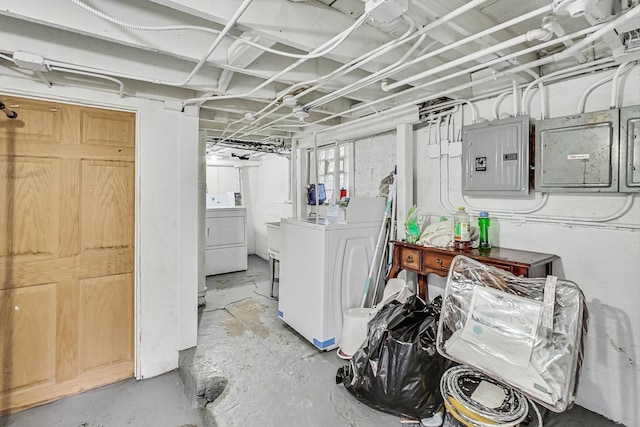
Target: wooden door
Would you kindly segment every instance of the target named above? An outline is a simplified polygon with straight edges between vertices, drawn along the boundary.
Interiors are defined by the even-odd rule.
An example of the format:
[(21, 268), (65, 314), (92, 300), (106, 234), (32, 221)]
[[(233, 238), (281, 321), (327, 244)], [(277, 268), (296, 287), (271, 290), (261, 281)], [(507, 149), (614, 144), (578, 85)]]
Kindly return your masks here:
[(134, 274), (134, 213), (135, 191), (134, 164), (135, 114), (63, 104), (0, 96), (7, 106), (18, 113), (18, 119), (9, 120), (0, 114), (0, 368), (0, 413), (15, 411), (129, 377), (133, 376)]

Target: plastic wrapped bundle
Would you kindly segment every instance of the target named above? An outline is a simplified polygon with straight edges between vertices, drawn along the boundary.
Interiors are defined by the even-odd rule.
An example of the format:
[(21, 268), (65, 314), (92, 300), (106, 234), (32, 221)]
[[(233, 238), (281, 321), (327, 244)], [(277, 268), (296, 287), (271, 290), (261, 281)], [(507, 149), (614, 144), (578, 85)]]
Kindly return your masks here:
[(562, 412), (571, 407), (575, 399), (587, 326), (587, 312), (583, 293), (575, 283), (550, 276), (546, 278), (522, 278), (463, 256), (457, 256), (452, 262), (447, 280), (437, 338), (437, 349), (444, 356), (455, 361), (473, 366), (488, 375), (518, 389), (535, 401), (555, 412)]

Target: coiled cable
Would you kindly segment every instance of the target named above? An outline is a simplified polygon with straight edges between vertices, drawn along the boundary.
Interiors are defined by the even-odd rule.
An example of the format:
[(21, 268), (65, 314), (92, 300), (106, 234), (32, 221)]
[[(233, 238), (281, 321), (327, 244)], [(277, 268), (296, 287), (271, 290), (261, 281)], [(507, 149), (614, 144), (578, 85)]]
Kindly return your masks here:
[[(447, 370), (441, 379), (440, 386), (446, 409), (453, 417), (469, 426), (478, 427), (515, 427), (526, 419), (529, 409), (529, 399), (517, 390), (511, 388), (466, 365), (460, 365)], [(470, 397), (481, 382), (487, 382), (500, 388), (504, 391), (504, 398), (501, 404), (494, 408), (488, 407)], [(535, 404), (530, 402), (538, 418), (538, 426), (542, 427), (542, 418), (538, 409)]]

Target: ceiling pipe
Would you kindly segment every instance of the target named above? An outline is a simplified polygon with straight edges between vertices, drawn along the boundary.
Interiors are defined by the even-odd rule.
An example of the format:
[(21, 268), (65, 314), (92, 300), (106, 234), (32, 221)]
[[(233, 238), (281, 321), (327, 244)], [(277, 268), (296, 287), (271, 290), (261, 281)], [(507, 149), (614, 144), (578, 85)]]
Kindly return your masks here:
[[(405, 55), (393, 64), (390, 65), (366, 78), (359, 81), (362, 84), (358, 87), (350, 87), (349, 86), (331, 93), (332, 99), (334, 99), (339, 96), (341, 92), (349, 93), (370, 83), (369, 79), (373, 80), (378, 73), (383, 73), (389, 69), (399, 64), (411, 55), (419, 46), (422, 43), (426, 36), (424, 33)], [(326, 97), (322, 97), (304, 106), (303, 111), (307, 111), (314, 107), (315, 103), (318, 103), (318, 106), (323, 105)], [(276, 108), (263, 114), (256, 122), (269, 116), (279, 109), (281, 106), (277, 106)], [(232, 137), (236, 134), (241, 132), (247, 130), (248, 126), (242, 128), (237, 130), (229, 137)], [(258, 113), (259, 114), (264, 113), (264, 108)], [(321, 85), (318, 85), (312, 89), (315, 89)], [(294, 111), (292, 115), (296, 115), (296, 111)], [(311, 91), (307, 90), (304, 93)], [(255, 125), (255, 122), (250, 124)]]
[[(386, 72), (377, 72), (374, 79), (370, 76), (363, 78), (367, 80), (366, 85), (384, 77), (423, 60), (435, 55), (446, 52), (462, 44), (464, 44), (507, 27), (548, 12), (551, 6), (545, 6), (536, 10), (513, 19), (478, 33), (413, 60), (393, 70), (391, 69)], [(483, 3), (488, 0), (477, 0), (457, 9), (426, 26), (413, 36), (401, 41), (404, 43), (451, 20), (455, 17), (469, 10), (479, 4)], [(344, 94), (347, 94), (362, 87), (362, 80), (351, 84), (344, 88), (323, 97), (304, 106), (307, 108), (315, 108), (323, 103), (329, 102)], [(314, 88), (310, 88), (295, 97), (297, 98), (311, 91)], [(274, 112), (272, 111), (265, 115), (260, 118), (262, 119)], [(481, 64), (478, 66), (482, 67), (485, 65)], [(248, 129), (246, 127), (240, 131)], [(257, 114), (261, 114), (264, 110)], [(263, 125), (260, 129), (264, 129)]]
[[(187, 105), (202, 102), (217, 100), (223, 100), (249, 97), (259, 90), (276, 80), (283, 75), (305, 62), (308, 59), (300, 59), (269, 78), (247, 93), (234, 95), (226, 95), (209, 97), (191, 98), (184, 101), (182, 105)], [(354, 31), (365, 22), (368, 15), (365, 13), (358, 18), (350, 27), (312, 51), (312, 53), (324, 50), (326, 47), (335, 43), (340, 43)]]
[(207, 52), (200, 60), (185, 80), (177, 84), (179, 86), (187, 85), (197, 73), (204, 65), (212, 53), (222, 41), (227, 34), (237, 22), (240, 17), (252, 2), (254, 0), (244, 0), (240, 7), (239, 7), (209, 48)]
[[(322, 124), (322, 123), (331, 119), (352, 114), (367, 108), (371, 105), (384, 102), (390, 101), (399, 96), (417, 92), (428, 87), (454, 78), (463, 75), (486, 68), (495, 64), (509, 60), (519, 56), (525, 55), (556, 44), (560, 42), (565, 38), (581, 37), (603, 27), (601, 24), (576, 32), (558, 39), (548, 41), (536, 46), (524, 49), (496, 59), (448, 75), (413, 87), (402, 92), (391, 94), (387, 96), (329, 116), (315, 122), (307, 123), (300, 125), (305, 127)], [(458, 90), (462, 90), (473, 86), (477, 82), (471, 82), (458, 87), (449, 92), (443, 92), (435, 96), (431, 96), (427, 99), (435, 99), (441, 96), (446, 96)], [(514, 68), (518, 73), (541, 65), (540, 59)], [(477, 81), (481, 83), (493, 80), (504, 75), (506, 76), (505, 72), (496, 73), (487, 78)], [(284, 116), (258, 128), (255, 132), (262, 130), (288, 117)], [(408, 102), (399, 106), (402, 108), (419, 103), (426, 99), (418, 97), (415, 101)], [(252, 133), (248, 133), (242, 136), (250, 135)]]
[[(449, 13), (425, 26), (418, 31), (414, 36), (402, 41), (403, 44), (417, 37), (421, 37), (430, 31), (450, 21), (456, 17), (468, 11), (487, 0), (479, 0), (469, 3)], [(356, 90), (362, 87), (361, 85), (367, 85), (375, 81), (383, 78), (406, 67), (415, 63), (421, 58), (435, 56), (433, 52), (410, 61), (396, 67), (388, 66), (381, 70), (375, 73), (349, 85), (341, 91)], [(497, 31), (502, 28), (505, 24), (501, 24), (497, 26), (468, 38), (469, 39), (475, 39), (484, 35)], [(455, 43), (442, 49), (450, 50), (459, 45)], [(311, 102), (307, 107), (314, 108)], [(436, 54), (443, 50), (440, 49), (434, 52)], [(515, 19), (520, 21), (523, 17), (519, 17)], [(468, 41), (460, 41), (465, 43)], [(365, 82), (362, 80), (368, 80)]]
[[(376, 49), (361, 56), (364, 60), (374, 52), (377, 57), (389, 50), (418, 37), (441, 24), (447, 20), (455, 17), (475, 7), (488, 1), (489, 0), (473, 0), (458, 8), (440, 19), (429, 24), (422, 28), (411, 36), (403, 39), (400, 39), (396, 42), (392, 42), (381, 50)], [(185, 104), (196, 102), (201, 99), (208, 101), (211, 100), (221, 99), (221, 97), (214, 97), (210, 98), (199, 98), (186, 100)], [(240, 97), (245, 95), (231, 95), (228, 99)], [(365, 62), (357, 64), (360, 66)]]
[[(556, 17), (553, 15), (548, 15), (543, 18), (542, 23), (542, 27), (550, 31), (558, 37), (566, 35), (564, 28), (558, 23)], [(581, 52), (574, 52), (573, 55), (576, 59), (579, 64), (586, 62), (588, 58)], [(568, 39), (562, 42), (566, 48), (570, 48), (574, 44), (572, 39)]]
[[(396, 39), (382, 45), (368, 53), (361, 56), (343, 65), (330, 73), (316, 79), (294, 84), (282, 91), (283, 95), (276, 96), (270, 103), (254, 114), (256, 122), (262, 119), (265, 112), (264, 117), (271, 115), (281, 107), (284, 102), (271, 111), (267, 111), (286, 97), (289, 97), (290, 102), (296, 102), (298, 98), (313, 90), (323, 87), (332, 79), (340, 77), (357, 68), (362, 66), (390, 50), (394, 47), (397, 42), (411, 35), (415, 29), (415, 22), (410, 17), (403, 15), (402, 17), (410, 24), (408, 29), (403, 35)], [(316, 83), (315, 85), (306, 89), (301, 92), (294, 95), (289, 95), (297, 90)]]
[(457, 66), (485, 56), (491, 53), (509, 48), (526, 42), (530, 42), (535, 40), (544, 41), (549, 41), (553, 34), (545, 29), (539, 28), (527, 32), (510, 40), (500, 43), (489, 48), (487, 48), (446, 63), (442, 65), (411, 76), (391, 84), (381, 83), (382, 90), (387, 91), (398, 88), (402, 86), (435, 74), (448, 70)]
[(637, 5), (611, 21), (605, 24), (599, 29), (579, 42), (575, 44), (563, 51), (552, 55), (550, 62), (557, 62), (568, 57), (581, 50), (596, 40), (604, 36), (618, 27), (622, 26), (629, 21), (640, 16), (640, 5)]
[[(153, 26), (134, 24), (121, 20), (105, 13), (79, 0), (71, 0), (74, 4), (107, 21), (126, 28), (142, 31), (178, 31), (182, 30), (193, 31), (199, 31), (216, 34), (220, 34), (222, 31), (211, 28), (201, 26), (187, 25)], [(268, 47), (249, 39), (247, 39), (227, 33), (225, 36), (233, 39), (237, 42), (245, 44), (266, 52), (281, 56), (299, 59), (304, 58), (313, 58), (306, 54), (294, 54), (289, 52), (281, 51)]]
[[(404, 64), (395, 71), (398, 72), (410, 66), (417, 64), (440, 54), (453, 50), (460, 46), (468, 43), (514, 25), (543, 14), (551, 10), (551, 6), (549, 5), (537, 9), (531, 12), (522, 15), (500, 24), (457, 41), (435, 51), (431, 52)], [(398, 83), (390, 84), (384, 84), (383, 82), (382, 89), (387, 91), (398, 87), (402, 85)], [(496, 49), (490, 53), (504, 49), (504, 45), (500, 48)], [(484, 51), (492, 48), (490, 47), (483, 50)], [(480, 58), (478, 57), (469, 60)], [(500, 46), (501, 44), (496, 45)]]
[[(586, 34), (595, 30), (595, 32), (580, 42), (572, 46), (568, 49), (558, 54), (529, 63), (509, 70), (511, 72), (519, 72), (527, 69), (563, 59), (571, 55), (604, 34), (619, 25), (637, 16), (639, 7), (635, 7), (626, 13), (607, 24), (594, 26), (581, 33)], [(331, 118), (338, 117), (375, 104), (398, 96), (398, 94), (394, 94), (371, 103), (364, 104), (360, 106), (342, 113), (333, 115), (314, 123), (318, 124)], [(517, 55), (511, 54), (493, 61), (499, 62), (504, 61)], [(248, 133), (256, 132), (281, 120), (282, 119), (278, 119), (263, 127)], [(571, 37), (566, 36), (553, 41), (552, 45)], [(506, 75), (504, 71), (499, 73), (495, 73), (494, 78), (497, 78)], [(419, 85), (413, 89), (423, 88), (428, 85), (434, 84), (434, 82), (429, 82), (425, 85)], [(541, 49), (544, 43), (529, 50), (534, 51)], [(469, 87), (478, 82), (472, 82), (474, 83), (463, 85), (463, 88)], [(403, 94), (409, 93), (411, 89), (403, 92)], [(483, 65), (488, 66), (493, 60)], [(469, 68), (463, 72), (465, 73), (469, 72)], [(483, 81), (490, 81), (491, 79), (480, 80)], [(582, 32), (577, 32), (572, 37)], [(526, 49), (518, 54), (523, 54)], [(456, 90), (461, 90), (459, 86)]]
[[(187, 85), (204, 65), (212, 53), (222, 41), (227, 34), (236, 23), (240, 17), (252, 2), (254, 0), (244, 0), (240, 6), (224, 27), (218, 34), (216, 38), (209, 48), (206, 54), (198, 61), (196, 65), (187, 77), (182, 82), (173, 82), (158, 80), (152, 80), (153, 83), (171, 86), (183, 86)], [(79, 0), (71, 0), (74, 4), (105, 20), (124, 27), (137, 30), (156, 31), (161, 31), (183, 29), (196, 30), (201, 28), (194, 26), (169, 26), (159, 27), (145, 26), (132, 24), (119, 20), (88, 5)]]
[(123, 99), (124, 93), (124, 84), (122, 81), (112, 77), (101, 74), (90, 72), (73, 69), (63, 67), (55, 65), (48, 66), (49, 70), (74, 74), (94, 77), (114, 82), (119, 85), (118, 96)]
[[(551, 41), (551, 43), (546, 42), (532, 48), (525, 49), (515, 54), (511, 54), (479, 65), (476, 69), (480, 69), (498, 62), (502, 62), (517, 56), (532, 52), (557, 43), (575, 37), (590, 33), (587, 37), (562, 52), (512, 68), (510, 73), (519, 72), (532, 68), (541, 66), (552, 62), (556, 62), (567, 58), (610, 31), (632, 19), (636, 18), (640, 13), (640, 5), (634, 7), (608, 23), (595, 25), (587, 29), (576, 32), (571, 35), (562, 37)], [(389, 96), (376, 101), (376, 102), (364, 104), (348, 111), (330, 116), (319, 121), (312, 123), (316, 125), (332, 118), (339, 117), (367, 107), (378, 102), (383, 102), (398, 96), (398, 94), (394, 94)], [(465, 71), (448, 76), (442, 79), (435, 80), (402, 92), (402, 94), (406, 94), (415, 89), (420, 89), (438, 82), (452, 78), (455, 76), (467, 73), (471, 70), (467, 69)], [(493, 78), (493, 80), (506, 75), (505, 72), (495, 72)], [(460, 86), (455, 91), (469, 87), (477, 83), (473, 83)], [(484, 82), (492, 80), (492, 78), (478, 80)], [(404, 106), (412, 105), (408, 103)]]
[(287, 94), (295, 91), (308, 85), (314, 85), (305, 89), (301, 92), (291, 96), (291, 101), (295, 101), (306, 94), (325, 86), (331, 80), (342, 76), (360, 67), (396, 47), (398, 43), (411, 35), (415, 29), (415, 22), (409, 17), (403, 14), (403, 18), (407, 20), (410, 24), (410, 28), (402, 36), (383, 45), (343, 65), (337, 69), (317, 79), (294, 84), (284, 91), (285, 95), (277, 97), (255, 114), (259, 121), (275, 112), (279, 107), (271, 111), (267, 111), (275, 105)]
[[(392, 41), (388, 45), (381, 48), (374, 49), (374, 55), (378, 56), (389, 50), (409, 41), (417, 37), (420, 37), (428, 31), (481, 4), (489, 0), (473, 0), (439, 19), (429, 24), (421, 29), (416, 33), (409, 37), (401, 38), (396, 41)], [(362, 62), (354, 64), (352, 67), (344, 66), (339, 68), (341, 75), (345, 75), (342, 71), (348, 72), (356, 66), (360, 66), (373, 59), (371, 53), (361, 56)], [(248, 128), (248, 126), (245, 126), (228, 137), (234, 136)], [(265, 109), (273, 105), (278, 100), (274, 100), (271, 104), (261, 110), (259, 114), (265, 111)], [(305, 90), (304, 93), (299, 94), (294, 97), (296, 99), (311, 91)], [(245, 133), (246, 136), (265, 128), (264, 126), (252, 132)], [(206, 100), (222, 99), (220, 97), (214, 97)], [(186, 104), (195, 101), (191, 99), (184, 102)], [(266, 114), (270, 115), (278, 109), (275, 109)], [(292, 114), (288, 114), (283, 119), (289, 118)], [(336, 73), (337, 70), (330, 74)], [(259, 118), (261, 120), (264, 116)], [(242, 95), (236, 95), (235, 97)]]

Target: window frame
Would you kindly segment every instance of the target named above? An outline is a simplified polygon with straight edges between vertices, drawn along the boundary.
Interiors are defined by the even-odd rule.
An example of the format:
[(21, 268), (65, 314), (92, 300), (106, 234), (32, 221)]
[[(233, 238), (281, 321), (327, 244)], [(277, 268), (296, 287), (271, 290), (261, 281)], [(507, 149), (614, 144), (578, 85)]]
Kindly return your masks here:
[[(313, 148), (307, 149), (307, 184), (313, 184), (316, 182), (325, 183), (325, 189), (327, 196), (327, 201), (324, 203), (335, 203), (339, 201), (333, 197), (338, 196), (341, 188), (346, 188), (348, 196), (353, 193), (354, 171), (353, 173), (354, 159), (354, 145), (353, 141), (336, 141), (332, 143)], [(326, 176), (332, 175), (333, 181), (332, 188), (328, 188), (326, 184)], [(345, 174), (345, 179), (344, 186), (340, 187), (340, 174)], [(344, 155), (340, 157), (340, 148), (344, 147)], [(330, 163), (333, 165), (333, 172), (328, 172)], [(326, 153), (332, 152), (332, 156), (329, 160)], [(342, 170), (339, 165), (342, 159), (343, 163)], [(322, 168), (320, 162), (324, 162)], [(320, 173), (321, 169), (325, 173)]]

